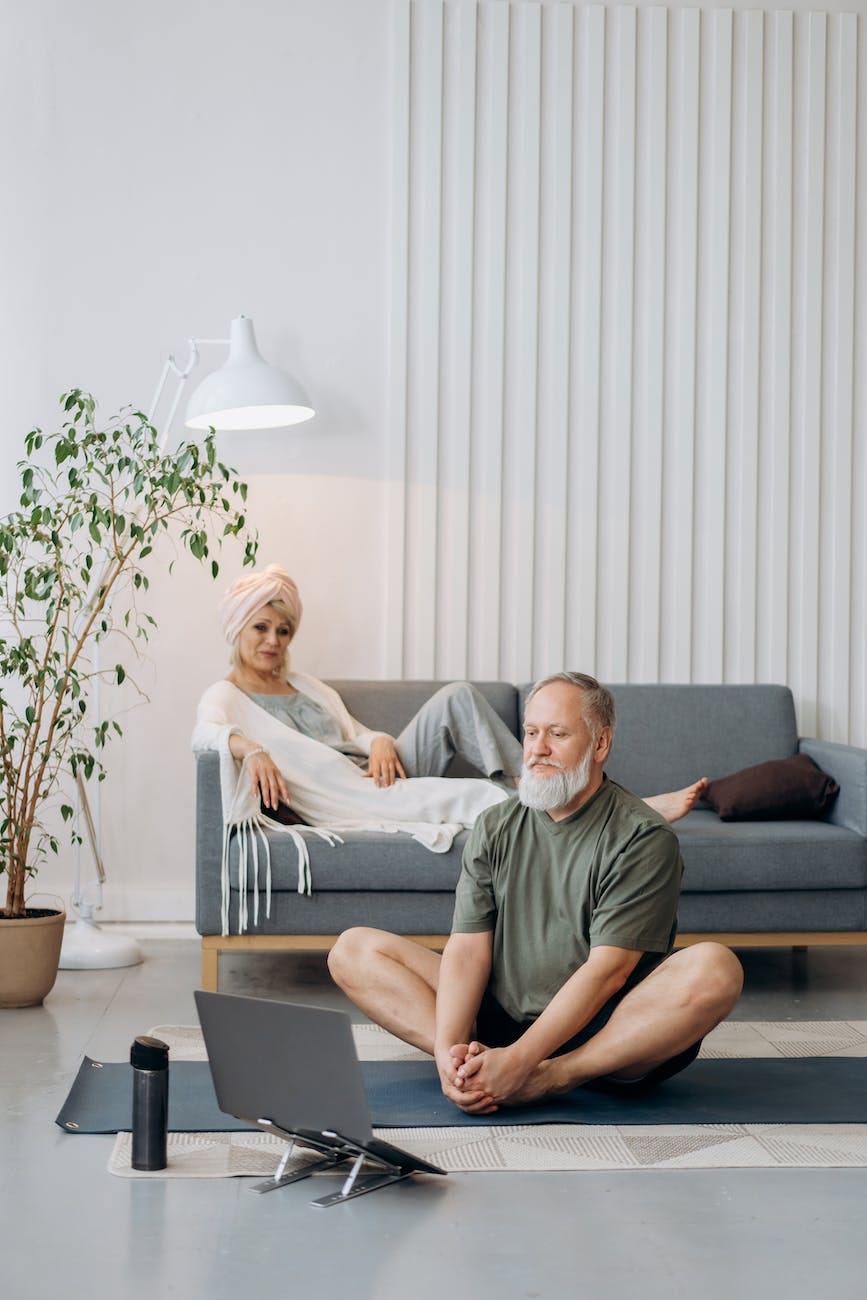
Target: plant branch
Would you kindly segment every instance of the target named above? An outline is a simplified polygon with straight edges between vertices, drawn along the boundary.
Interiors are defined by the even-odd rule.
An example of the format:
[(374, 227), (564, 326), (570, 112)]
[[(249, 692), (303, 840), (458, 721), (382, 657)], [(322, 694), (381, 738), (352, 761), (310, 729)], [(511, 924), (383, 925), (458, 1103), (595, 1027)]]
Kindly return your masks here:
[[(103, 771), (99, 755), (110, 734), (107, 719), (95, 726), (91, 744), (79, 739), (88, 715), (87, 683), (113, 675), (108, 667), (87, 671), (87, 649), (109, 632), (120, 633), (124, 649), (138, 653), (155, 619), (139, 610), (138, 597), (149, 589), (143, 566), (157, 539), (181, 525), (180, 541), (201, 562), (229, 535), (243, 542), (245, 564), (255, 560), (256, 537), (247, 530), (242, 507), (248, 489), (216, 458), (212, 432), (200, 442), (184, 443), (173, 455), (161, 455), (155, 429), (140, 412), (97, 429), (92, 398), (76, 389), (60, 399), (67, 417), (59, 432), (45, 436), (38, 428), (25, 437), (26, 458), (19, 463), (21, 478), (20, 509), (0, 522), (0, 681), (8, 678), (24, 701), (23, 707), (0, 693), (0, 742), (4, 782), (0, 797), (0, 870), (8, 872), (7, 916), (22, 913), (24, 880), (35, 870), (34, 855), (46, 841), (54, 849), (57, 840), (41, 819), (44, 804), (66, 770)], [(113, 673), (118, 684), (129, 675), (120, 663)], [(210, 567), (215, 578), (219, 567), (215, 558)], [(128, 595), (117, 614), (122, 590)]]

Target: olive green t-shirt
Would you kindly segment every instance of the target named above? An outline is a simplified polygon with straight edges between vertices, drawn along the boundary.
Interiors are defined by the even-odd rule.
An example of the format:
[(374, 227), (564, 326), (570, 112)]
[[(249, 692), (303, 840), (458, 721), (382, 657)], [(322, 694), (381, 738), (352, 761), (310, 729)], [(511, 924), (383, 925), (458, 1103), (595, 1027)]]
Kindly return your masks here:
[(509, 1015), (518, 1022), (536, 1018), (573, 973), (586, 961), (592, 947), (606, 944), (644, 953), (629, 980), (630, 986), (646, 975), (673, 947), (683, 866), (677, 838), (665, 820), (638, 798), (605, 777), (601, 789), (574, 815), (556, 823), (547, 813), (526, 808), (515, 798), (491, 807), (478, 817), (464, 852), (452, 927), (454, 934), (493, 931), (493, 962), (489, 990)]

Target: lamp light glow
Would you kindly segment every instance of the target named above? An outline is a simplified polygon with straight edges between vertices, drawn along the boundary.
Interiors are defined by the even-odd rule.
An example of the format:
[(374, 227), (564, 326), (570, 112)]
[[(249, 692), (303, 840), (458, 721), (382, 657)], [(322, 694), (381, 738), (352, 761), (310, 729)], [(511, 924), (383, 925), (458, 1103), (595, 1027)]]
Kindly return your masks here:
[(233, 320), (230, 327), (229, 356), (224, 365), (205, 378), (192, 395), (187, 405), (185, 423), (189, 428), (204, 430), (210, 427), (226, 430), (261, 429), (287, 427), (311, 418), (315, 412), (302, 386), (291, 376), (264, 361), (258, 349), (251, 319), (241, 315)]

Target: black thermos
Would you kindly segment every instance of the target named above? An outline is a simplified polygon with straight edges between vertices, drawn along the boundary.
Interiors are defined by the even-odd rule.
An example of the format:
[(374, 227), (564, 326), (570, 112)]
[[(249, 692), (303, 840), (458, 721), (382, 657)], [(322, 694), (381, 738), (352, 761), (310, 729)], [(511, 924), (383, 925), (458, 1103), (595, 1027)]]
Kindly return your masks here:
[(130, 1061), (133, 1069), (132, 1110), (132, 1143), (131, 1164), (133, 1169), (150, 1171), (164, 1169), (167, 1163), (168, 1075), (168, 1045), (156, 1038), (140, 1035), (132, 1042)]

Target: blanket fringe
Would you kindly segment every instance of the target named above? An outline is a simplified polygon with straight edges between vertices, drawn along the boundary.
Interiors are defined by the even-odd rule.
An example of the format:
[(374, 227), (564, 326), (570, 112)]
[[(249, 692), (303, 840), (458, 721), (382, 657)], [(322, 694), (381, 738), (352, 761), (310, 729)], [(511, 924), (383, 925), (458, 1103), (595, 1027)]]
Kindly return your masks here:
[[(289, 836), (295, 845), (297, 856), (297, 894), (312, 896), (312, 875), (309, 852), (305, 837), (294, 828), (275, 824), (266, 818), (249, 818), (238, 822), (224, 824), (221, 867), (221, 934), (226, 937), (230, 932), (230, 846), (233, 835), (238, 839), (238, 901), (237, 934), (247, 933), (248, 924), (248, 893), (252, 893), (253, 926), (259, 924), (260, 859), (257, 838), (261, 839), (264, 859), (265, 917), (271, 918), (272, 876), (270, 845), (264, 828), (276, 829)], [(324, 828), (307, 826), (306, 830), (333, 846), (344, 842), (341, 836)]]

